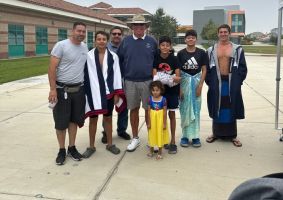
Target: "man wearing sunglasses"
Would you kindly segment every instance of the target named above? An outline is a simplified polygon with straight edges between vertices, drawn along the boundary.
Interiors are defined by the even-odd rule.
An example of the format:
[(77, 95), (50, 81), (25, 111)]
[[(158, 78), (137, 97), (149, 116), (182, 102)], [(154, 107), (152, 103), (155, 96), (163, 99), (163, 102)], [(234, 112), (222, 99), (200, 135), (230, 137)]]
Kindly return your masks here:
[[(118, 136), (126, 140), (130, 140), (131, 139), (130, 135), (126, 132), (126, 130), (128, 126), (128, 110), (127, 108), (122, 111), (118, 113), (117, 128), (117, 130)], [(118, 48), (122, 40), (123, 32), (123, 31), (120, 27), (116, 26), (110, 29), (110, 42), (108, 42), (107, 47), (109, 50), (114, 52), (117, 53)], [(102, 143), (106, 144), (107, 142), (107, 138), (104, 126), (104, 123), (103, 126), (104, 130), (102, 132), (103, 136), (101, 140)]]

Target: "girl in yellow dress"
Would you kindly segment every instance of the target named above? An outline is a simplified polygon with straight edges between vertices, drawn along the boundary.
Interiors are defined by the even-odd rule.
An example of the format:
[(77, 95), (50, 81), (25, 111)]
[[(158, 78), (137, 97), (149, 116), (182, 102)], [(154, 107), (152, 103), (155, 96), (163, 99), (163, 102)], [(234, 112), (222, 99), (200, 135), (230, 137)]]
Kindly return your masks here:
[(163, 91), (164, 93), (164, 88), (161, 82), (159, 81), (153, 81), (150, 85), (151, 96), (149, 97), (148, 108), (148, 121), (147, 125), (148, 129), (148, 143), (150, 147), (150, 151), (147, 155), (150, 157), (153, 157), (154, 150), (154, 146), (159, 148), (158, 153), (156, 159), (162, 159), (162, 147), (169, 142), (169, 134), (167, 128), (167, 105), (166, 98), (162, 96)]

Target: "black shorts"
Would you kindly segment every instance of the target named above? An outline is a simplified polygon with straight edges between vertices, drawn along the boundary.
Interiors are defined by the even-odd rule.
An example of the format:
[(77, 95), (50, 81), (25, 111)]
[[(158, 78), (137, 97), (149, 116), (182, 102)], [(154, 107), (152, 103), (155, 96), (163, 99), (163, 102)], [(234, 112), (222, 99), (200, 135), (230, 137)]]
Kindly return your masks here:
[(57, 95), (58, 101), (56, 105), (53, 110), (53, 116), (55, 123), (55, 129), (60, 130), (64, 130), (68, 128), (69, 127), (69, 123), (72, 122), (76, 124), (80, 127), (82, 127), (84, 123), (85, 108), (85, 104), (86, 100), (85, 97), (84, 86), (81, 86), (78, 92), (71, 93), (67, 93), (67, 99), (65, 99), (64, 94), (65, 92), (63, 88), (57, 88)]
[[(114, 97), (112, 97), (112, 98), (107, 100), (107, 108), (108, 112), (105, 114), (102, 115), (108, 117), (108, 116), (112, 116), (113, 111), (114, 107)], [(99, 116), (97, 115), (94, 115), (90, 116), (90, 118), (94, 118)]]
[(168, 93), (166, 94), (165, 92), (164, 97), (166, 98), (167, 102), (167, 108), (168, 110), (172, 109), (172, 110), (180, 108), (179, 107), (179, 96), (174, 94), (168, 94)]

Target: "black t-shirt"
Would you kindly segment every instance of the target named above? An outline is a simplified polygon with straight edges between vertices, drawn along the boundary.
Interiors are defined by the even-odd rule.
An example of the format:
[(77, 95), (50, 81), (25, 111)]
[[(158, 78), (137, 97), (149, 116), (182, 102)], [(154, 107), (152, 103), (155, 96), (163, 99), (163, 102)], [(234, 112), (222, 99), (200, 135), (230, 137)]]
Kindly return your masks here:
[[(161, 72), (161, 71), (166, 73), (170, 75), (171, 75), (175, 74), (175, 70), (178, 69), (180, 69), (180, 65), (178, 61), (177, 57), (172, 54), (168, 54), (170, 55), (166, 58), (165, 59), (160, 56), (160, 54), (159, 54), (155, 57), (153, 67), (154, 68), (158, 71)], [(179, 84), (173, 87), (170, 87), (166, 85), (165, 86), (165, 91), (166, 93), (175, 94), (179, 94)]]
[(195, 52), (188, 52), (186, 49), (186, 48), (177, 53), (177, 57), (180, 64), (180, 68), (182, 71), (187, 73), (191, 75), (194, 75), (200, 72), (203, 65), (206, 65), (208, 61), (207, 55), (204, 50), (197, 48), (196, 48)]

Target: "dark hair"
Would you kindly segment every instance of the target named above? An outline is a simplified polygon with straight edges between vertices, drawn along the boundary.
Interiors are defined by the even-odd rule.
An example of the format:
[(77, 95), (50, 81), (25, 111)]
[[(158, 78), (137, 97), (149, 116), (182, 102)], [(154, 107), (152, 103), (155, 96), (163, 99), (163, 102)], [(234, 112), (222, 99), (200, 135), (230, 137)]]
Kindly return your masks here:
[(219, 26), (217, 30), (218, 34), (220, 32), (218, 31), (222, 28), (223, 28), (227, 29), (229, 33), (231, 33), (231, 29), (229, 25), (227, 24), (223, 24)]
[(152, 91), (154, 87), (156, 87), (160, 89), (162, 95), (164, 93), (165, 89), (162, 83), (160, 83), (162, 82), (158, 80), (156, 81), (151, 82), (150, 86), (149, 87), (150, 91)]
[(95, 33), (95, 41), (97, 39), (97, 35), (100, 34), (106, 36), (108, 42), (109, 38), (109, 34), (104, 31), (99, 31)]
[(86, 27), (86, 24), (82, 22), (74, 22), (73, 27), (74, 30), (76, 27), (76, 26), (81, 25), (85, 27)]
[(166, 42), (170, 44), (170, 46), (172, 42), (171, 41), (170, 37), (166, 36), (161, 36), (159, 39), (159, 45), (164, 42)]
[(197, 32), (193, 29), (186, 31), (185, 36), (185, 38), (189, 36), (193, 36), (197, 38)]
[(110, 29), (110, 34), (111, 34), (113, 30), (117, 29), (121, 31), (121, 32), (123, 36), (123, 29), (122, 28), (118, 26), (115, 26)]

